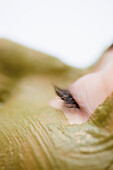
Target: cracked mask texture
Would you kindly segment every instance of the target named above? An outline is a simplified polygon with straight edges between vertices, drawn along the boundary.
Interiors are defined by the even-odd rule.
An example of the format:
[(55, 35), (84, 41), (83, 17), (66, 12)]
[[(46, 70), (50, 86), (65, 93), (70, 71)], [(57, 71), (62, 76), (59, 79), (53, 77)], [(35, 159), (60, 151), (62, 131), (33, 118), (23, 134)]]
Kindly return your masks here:
[(59, 170), (77, 170), (81, 169), (88, 170), (102, 170), (106, 169), (113, 170), (113, 95), (107, 98), (105, 102), (98, 107), (88, 122), (81, 125), (69, 125), (67, 120), (62, 111), (54, 109), (48, 105), (48, 101), (55, 97), (55, 93), (51, 84), (57, 84), (59, 87), (66, 88), (76, 79), (88, 73), (92, 72), (98, 65), (100, 61), (99, 61), (92, 67), (85, 69), (80, 69), (69, 67), (57, 59), (39, 52), (34, 51), (3, 39), (0, 42), (0, 103), (1, 101), (0, 110), (0, 169), (17, 170), (31, 169), (46, 170), (56, 169)]

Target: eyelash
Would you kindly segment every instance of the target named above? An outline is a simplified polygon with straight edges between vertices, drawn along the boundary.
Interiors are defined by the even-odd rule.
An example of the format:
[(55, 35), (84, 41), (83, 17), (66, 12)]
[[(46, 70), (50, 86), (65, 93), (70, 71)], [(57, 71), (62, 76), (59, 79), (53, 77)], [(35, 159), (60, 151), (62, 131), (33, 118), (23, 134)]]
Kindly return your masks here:
[(73, 98), (69, 92), (69, 91), (65, 89), (61, 89), (56, 86), (54, 86), (55, 91), (58, 96), (64, 101), (64, 105), (69, 108), (79, 108), (80, 109), (79, 105), (78, 104)]

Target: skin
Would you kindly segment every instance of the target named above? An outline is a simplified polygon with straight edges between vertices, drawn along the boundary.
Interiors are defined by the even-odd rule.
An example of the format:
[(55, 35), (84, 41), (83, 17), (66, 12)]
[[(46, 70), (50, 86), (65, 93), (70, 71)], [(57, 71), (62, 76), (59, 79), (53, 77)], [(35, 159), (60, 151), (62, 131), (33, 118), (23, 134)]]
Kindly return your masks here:
[(0, 40), (0, 99), (1, 103), (0, 108), (0, 169), (16, 170), (25, 169), (31, 170), (32, 169), (46, 169), (77, 170), (81, 169), (88, 170), (113, 169), (113, 103), (113, 96), (112, 94), (102, 103), (98, 106), (88, 121), (80, 125), (76, 124), (71, 125), (62, 111), (49, 106), (49, 102), (56, 97), (52, 84), (55, 84), (63, 88), (68, 88), (75, 81), (87, 74), (92, 72), (101, 66), (102, 62), (105, 58), (105, 53), (109, 53), (109, 48), (104, 54), (98, 62), (93, 66), (89, 68), (81, 70), (76, 68), (72, 68), (64, 64), (60, 61), (50, 56), (26, 48), (6, 40)]
[(109, 53), (105, 54), (104, 58), (99, 67), (92, 73), (87, 74), (76, 81), (70, 85), (68, 89), (73, 98), (78, 104), (80, 108), (69, 108), (65, 107), (64, 102), (57, 97), (56, 99), (51, 101), (50, 104), (50, 105), (63, 111), (68, 120), (69, 123), (72, 124), (81, 124), (89, 120), (89, 119), (99, 105), (103, 103), (107, 98), (107, 97), (111, 95), (113, 91), (113, 85), (112, 87), (113, 81), (113, 53), (111, 52), (107, 52)]

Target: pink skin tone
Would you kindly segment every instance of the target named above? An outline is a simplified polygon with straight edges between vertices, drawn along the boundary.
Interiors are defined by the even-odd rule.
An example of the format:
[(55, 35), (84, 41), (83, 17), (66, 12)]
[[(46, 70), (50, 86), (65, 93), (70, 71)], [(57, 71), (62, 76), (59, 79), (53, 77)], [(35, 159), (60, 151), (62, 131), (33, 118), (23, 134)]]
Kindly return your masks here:
[(55, 108), (58, 109), (62, 110), (68, 120), (69, 124), (81, 124), (87, 121), (94, 112), (98, 106), (104, 102), (108, 96), (110, 96), (113, 91), (113, 53), (112, 51), (108, 51), (103, 60), (99, 66), (95, 71), (94, 73), (91, 73), (84, 76), (79, 79), (72, 84), (68, 89), (70, 93), (73, 97), (80, 107), (80, 109), (76, 108), (68, 108), (64, 106), (64, 102), (58, 97), (50, 102), (50, 105)]

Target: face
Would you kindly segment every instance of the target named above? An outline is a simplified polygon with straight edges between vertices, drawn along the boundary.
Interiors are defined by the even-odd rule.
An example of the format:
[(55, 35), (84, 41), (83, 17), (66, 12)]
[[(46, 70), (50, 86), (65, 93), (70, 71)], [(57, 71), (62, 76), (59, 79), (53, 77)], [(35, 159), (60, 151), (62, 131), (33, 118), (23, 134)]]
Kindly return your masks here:
[[(79, 169), (90, 170), (107, 169), (113, 169), (113, 96), (112, 94), (101, 103), (84, 123), (80, 124), (75, 123), (71, 124), (62, 109), (58, 109), (48, 104), (56, 97), (52, 84), (55, 84), (63, 88), (71, 87), (72, 83), (77, 81), (85, 75), (93, 72), (101, 66), (99, 61), (95, 66), (88, 69), (81, 70), (72, 68), (67, 66), (58, 60), (46, 55), (26, 48), (5, 40), (0, 40), (0, 97), (1, 104), (0, 107), (0, 169), (30, 169), (64, 169), (68, 170)], [(94, 96), (95, 93), (91, 92)], [(90, 99), (93, 100), (91, 95)], [(97, 100), (98, 98), (96, 94)], [(85, 106), (87, 106), (87, 102)]]

